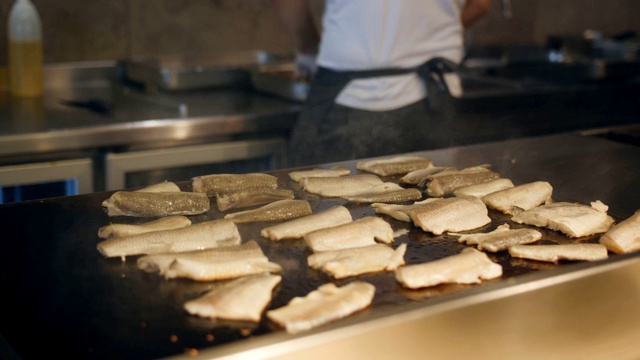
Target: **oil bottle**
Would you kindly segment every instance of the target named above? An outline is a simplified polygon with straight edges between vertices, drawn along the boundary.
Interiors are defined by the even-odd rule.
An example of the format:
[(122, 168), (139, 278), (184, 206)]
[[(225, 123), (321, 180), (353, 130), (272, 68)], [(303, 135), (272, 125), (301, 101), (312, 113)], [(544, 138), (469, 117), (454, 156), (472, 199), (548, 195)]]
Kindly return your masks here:
[(8, 63), (10, 91), (13, 96), (20, 97), (34, 97), (41, 96), (43, 91), (43, 61), (42, 38), (42, 29), (39, 15), (31, 0), (16, 0), (9, 14), (8, 27), (8, 50), (9, 56)]

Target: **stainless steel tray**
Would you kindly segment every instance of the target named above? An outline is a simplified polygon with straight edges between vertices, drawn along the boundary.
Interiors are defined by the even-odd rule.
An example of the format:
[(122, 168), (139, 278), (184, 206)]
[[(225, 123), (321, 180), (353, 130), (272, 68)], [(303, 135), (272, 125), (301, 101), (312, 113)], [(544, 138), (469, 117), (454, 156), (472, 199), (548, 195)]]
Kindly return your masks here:
[(206, 88), (238, 86), (250, 86), (250, 71), (257, 69), (262, 66), (279, 64), (291, 60), (286, 56), (280, 56), (261, 51), (249, 51), (247, 52), (236, 52), (191, 56), (169, 56), (157, 58), (144, 58), (123, 60), (119, 62), (124, 78), (130, 81), (144, 85), (148, 90), (160, 90), (171, 91), (194, 90)]

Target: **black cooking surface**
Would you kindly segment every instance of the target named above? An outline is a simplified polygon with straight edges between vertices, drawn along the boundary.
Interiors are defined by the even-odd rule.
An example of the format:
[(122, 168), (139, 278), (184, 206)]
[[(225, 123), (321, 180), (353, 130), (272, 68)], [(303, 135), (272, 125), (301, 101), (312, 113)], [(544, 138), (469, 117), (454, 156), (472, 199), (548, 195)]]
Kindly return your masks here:
[[(202, 349), (281, 331), (265, 320), (256, 325), (244, 323), (217, 322), (188, 315), (182, 308), (184, 302), (212, 288), (217, 283), (200, 283), (184, 279), (166, 280), (157, 274), (143, 272), (137, 268), (134, 256), (123, 262), (118, 259), (105, 259), (96, 249), (98, 228), (111, 222), (140, 223), (142, 219), (120, 217), (110, 219), (100, 205), (111, 193), (85, 195), (5, 205), (0, 207), (0, 218), (5, 228), (0, 273), (3, 296), (2, 335), (22, 358), (38, 358), (55, 354), (71, 357), (110, 359), (142, 359), (194, 353)], [(238, 224), (243, 240), (257, 240), (270, 260), (284, 266), (282, 284), (277, 288), (270, 309), (282, 306), (295, 296), (303, 296), (323, 283), (333, 281), (328, 275), (311, 269), (305, 264), (309, 252), (302, 240), (270, 241), (259, 236), (260, 231), (267, 223)], [(354, 278), (371, 282), (377, 289), (372, 308), (356, 315), (363, 317), (379, 308), (387, 309), (418, 301), (428, 304), (429, 300), (493, 283), (489, 282), (479, 285), (445, 285), (415, 291), (400, 288), (391, 272), (361, 276)], [(466, 245), (458, 244), (455, 236), (446, 235), (434, 237), (411, 225), (385, 216), (395, 230), (404, 228), (410, 231), (395, 240), (394, 248), (401, 243), (407, 243), (406, 263), (410, 264), (432, 260), (459, 253)], [(526, 161), (520, 155), (541, 156), (531, 152), (532, 140), (527, 140), (528, 146), (503, 148), (503, 156), (510, 154), (522, 162), (504, 161), (489, 152), (496, 147), (489, 145), (484, 154), (493, 158), (493, 169), (519, 183), (532, 180), (529, 174), (558, 185), (556, 199), (584, 200), (574, 197), (560, 181), (555, 179), (546, 171), (528, 174)], [(287, 170), (273, 173), (279, 176), (282, 187), (295, 189), (297, 198), (308, 199), (315, 213), (338, 204), (346, 204), (355, 219), (374, 213), (368, 204), (359, 205), (339, 200), (322, 198), (304, 192), (286, 176)], [(499, 281), (531, 272), (552, 270), (572, 263), (557, 265), (513, 259), (503, 252), (488, 255), (504, 267), (504, 276)], [(483, 154), (483, 147), (464, 149), (465, 158), (453, 159), (451, 150), (424, 153), (438, 165), (469, 166), (487, 162), (476, 155)], [(214, 204), (207, 214), (192, 217), (193, 223), (223, 217)], [(555, 232), (544, 231), (543, 241), (560, 243), (572, 241)], [(504, 215), (491, 211), (494, 222), (482, 231), (486, 231), (508, 220)], [(607, 203), (611, 198), (605, 194), (590, 194), (584, 197), (595, 201), (597, 196)], [(625, 207), (612, 204), (612, 216)], [(578, 239), (584, 242), (596, 242), (597, 236)], [(603, 151), (598, 146), (610, 147), (595, 142), (592, 151)], [(614, 152), (629, 153), (627, 148), (616, 148)], [(355, 279), (347, 279), (334, 282), (343, 285)], [(184, 190), (190, 190), (190, 183), (180, 183)], [(561, 154), (564, 145), (555, 147)], [(627, 196), (632, 201), (637, 191)], [(579, 170), (571, 176), (581, 176)]]

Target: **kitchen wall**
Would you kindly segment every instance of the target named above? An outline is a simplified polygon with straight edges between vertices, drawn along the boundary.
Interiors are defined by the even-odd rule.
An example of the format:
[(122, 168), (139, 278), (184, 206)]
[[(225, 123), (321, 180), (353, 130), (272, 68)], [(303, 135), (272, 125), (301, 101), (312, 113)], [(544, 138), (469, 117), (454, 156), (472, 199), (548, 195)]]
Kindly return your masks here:
[[(114, 59), (177, 54), (203, 54), (227, 51), (259, 49), (277, 53), (288, 52), (290, 47), (266, 0), (55, 0), (32, 0), (39, 10), (44, 28), (45, 62), (57, 62)], [(628, 30), (640, 31), (640, 0), (512, 0), (513, 18), (507, 21), (502, 15), (501, 1), (493, 0), (491, 14), (471, 29), (468, 37), (475, 45), (517, 43), (544, 43), (548, 34), (578, 34), (587, 29), (597, 29), (609, 35)], [(13, 0), (0, 0), (0, 18), (5, 19), (0, 31), (0, 39), (6, 39), (6, 21)], [(0, 41), (0, 64), (6, 64), (7, 41)], [(320, 0), (308, 0), (318, 14), (322, 7)]]

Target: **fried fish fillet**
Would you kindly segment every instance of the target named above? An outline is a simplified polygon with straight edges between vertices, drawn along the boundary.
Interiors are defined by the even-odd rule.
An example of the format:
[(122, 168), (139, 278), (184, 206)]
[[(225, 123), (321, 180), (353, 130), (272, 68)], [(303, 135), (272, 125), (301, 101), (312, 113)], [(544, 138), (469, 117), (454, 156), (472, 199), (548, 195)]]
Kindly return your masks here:
[(445, 232), (455, 232), (471, 230), (481, 227), (490, 223), (492, 221), (489, 217), (487, 208), (481, 200), (475, 197), (452, 197), (438, 199), (429, 202), (425, 202), (422, 206), (404, 210), (411, 218), (414, 224), (426, 232), (430, 232), (436, 235), (440, 235)]
[(489, 207), (511, 215), (522, 210), (528, 210), (540, 205), (550, 203), (552, 195), (553, 189), (550, 183), (543, 181), (536, 181), (497, 191), (488, 194), (482, 198), (485, 204)]
[(561, 245), (514, 245), (509, 248), (509, 254), (514, 257), (556, 263), (562, 260), (585, 261), (593, 261), (607, 259), (608, 255), (606, 247), (600, 244), (563, 244)]
[(375, 286), (363, 281), (355, 281), (339, 288), (333, 283), (324, 284), (303, 297), (295, 297), (285, 306), (272, 310), (267, 311), (266, 315), (270, 320), (283, 327), (289, 333), (299, 333), (346, 317), (369, 306), (375, 294)]
[(304, 237), (307, 233), (324, 228), (340, 225), (353, 221), (351, 214), (347, 208), (341, 205), (335, 206), (321, 212), (304, 216), (268, 227), (264, 228), (261, 232), (261, 236), (274, 240), (292, 239)]
[(179, 215), (174, 215), (160, 218), (156, 220), (150, 221), (140, 224), (109, 224), (98, 229), (98, 237), (105, 239), (132, 235), (154, 231), (176, 229), (191, 225), (191, 220), (185, 216)]
[(307, 260), (310, 267), (316, 269), (320, 270), (331, 275), (336, 279), (340, 279), (363, 274), (384, 271), (393, 271), (400, 266), (404, 264), (404, 255), (406, 251), (406, 244), (403, 243), (394, 250), (390, 246), (382, 244), (376, 244), (367, 246), (315, 253), (309, 256)]
[(471, 245), (477, 245), (478, 250), (485, 250), (491, 252), (496, 252), (506, 250), (511, 246), (521, 244), (528, 244), (539, 240), (542, 238), (542, 234), (538, 230), (527, 228), (513, 229), (512, 230), (508, 224), (504, 224), (499, 226), (493, 231), (486, 233), (467, 234), (461, 235), (458, 239), (459, 242)]
[(165, 276), (172, 263), (178, 259), (205, 262), (220, 263), (251, 260), (263, 260), (265, 256), (262, 250), (256, 241), (252, 240), (245, 243), (230, 246), (173, 253), (160, 253), (141, 256), (137, 261), (138, 268), (147, 272), (159, 272), (161, 276)]
[(607, 207), (598, 200), (590, 206), (578, 203), (562, 202), (557, 202), (536, 207), (519, 213), (512, 217), (512, 221), (517, 223), (549, 228), (553, 230), (559, 231), (570, 237), (579, 237), (606, 232), (614, 224), (614, 219), (606, 213)]
[(396, 156), (398, 157), (386, 158), (382, 158), (365, 161), (357, 162), (356, 167), (359, 170), (370, 172), (381, 176), (398, 175), (402, 174), (404, 175), (412, 171), (428, 167), (433, 165), (431, 160), (427, 158), (419, 156)]
[(292, 199), (294, 198), (294, 194), (292, 190), (266, 187), (267, 188), (252, 188), (221, 194), (216, 197), (217, 206), (220, 211), (224, 211), (235, 208), (239, 208), (265, 204), (280, 200)]
[(140, 189), (134, 191), (143, 192), (177, 192), (181, 191), (179, 187), (173, 182), (168, 181), (164, 181), (164, 182), (157, 183), (155, 184), (149, 185)]
[(422, 201), (418, 201), (408, 205), (398, 204), (376, 203), (372, 203), (371, 205), (374, 210), (375, 214), (382, 214), (387, 215), (395, 219), (406, 222), (412, 222), (409, 212), (414, 212), (423, 207), (427, 204), (434, 201), (441, 200), (438, 198), (428, 198)]
[(441, 172), (448, 171), (457, 171), (457, 169), (453, 167), (435, 166), (431, 166), (419, 169), (410, 172), (401, 177), (399, 181), (404, 184), (413, 185), (418, 185), (420, 184), (431, 176)]
[(266, 272), (279, 272), (283, 270), (279, 264), (269, 261), (255, 241), (245, 244), (204, 251), (200, 254), (196, 251), (173, 254), (158, 254), (139, 259), (138, 265), (141, 269), (149, 271), (157, 268), (166, 279), (181, 278), (187, 278), (198, 281), (210, 281), (231, 279)]
[(200, 193), (204, 193), (209, 197), (216, 197), (222, 194), (235, 192), (252, 188), (270, 188), (274, 189), (278, 187), (277, 178), (272, 175), (260, 173), (250, 173), (248, 174), (216, 174), (199, 176), (192, 179), (192, 187), (194, 192)]
[(377, 244), (375, 240), (388, 244), (394, 242), (394, 232), (389, 223), (378, 217), (372, 216), (366, 216), (366, 217), (344, 224), (321, 229), (305, 234), (304, 239), (307, 244), (314, 252), (336, 250)]
[(229, 219), (237, 223), (241, 223), (265, 221), (272, 221), (293, 219), (303, 216), (310, 215), (312, 212), (309, 202), (305, 200), (288, 199), (284, 200), (279, 200), (255, 209), (247, 210), (228, 214), (224, 216), (225, 219)]
[(462, 187), (483, 183), (500, 178), (499, 174), (483, 167), (478, 166), (457, 171), (444, 171), (430, 176), (425, 180), (426, 192), (430, 197), (443, 197), (453, 195), (454, 191)]
[(638, 251), (640, 250), (640, 210), (633, 213), (635, 214), (615, 225), (602, 236), (599, 242), (605, 246), (610, 251), (617, 254), (628, 253)]
[(176, 215), (195, 215), (207, 212), (210, 208), (210, 202), (208, 197), (203, 194), (188, 192), (169, 192), (165, 191), (159, 192), (123, 191), (117, 191), (101, 204), (107, 208), (108, 216), (115, 216), (154, 217)]
[(271, 300), (273, 294), (273, 290), (281, 281), (281, 276), (267, 273), (247, 276), (233, 280), (204, 294), (197, 298), (185, 302), (184, 308), (189, 314), (212, 319), (219, 319), (241, 321), (248, 321), (257, 322), (261, 320), (262, 313)]
[(203, 222), (177, 229), (163, 230), (109, 239), (98, 243), (97, 248), (101, 254), (107, 257), (120, 257), (124, 260), (126, 256), (175, 252), (179, 252), (235, 245), (241, 242), (240, 234), (236, 225), (233, 221), (222, 219)]
[(506, 189), (514, 187), (513, 182), (509, 179), (504, 178), (500, 178), (483, 183), (462, 187), (455, 190), (454, 193), (455, 196), (473, 196), (482, 198), (484, 196), (497, 191)]
[(282, 268), (279, 264), (269, 261), (266, 257), (261, 259), (238, 260), (218, 263), (214, 263), (184, 259), (176, 259), (169, 267), (164, 276), (169, 279), (180, 278), (186, 278), (198, 281), (210, 281), (231, 279), (253, 274), (268, 272), (281, 272)]
[(293, 171), (289, 173), (289, 177), (296, 182), (300, 182), (303, 178), (310, 177), (330, 177), (347, 176), (352, 172), (346, 168), (335, 167), (330, 169), (323, 169), (319, 168), (310, 170)]
[(341, 196), (345, 199), (352, 202), (363, 203), (392, 203), (421, 200), (422, 196), (422, 192), (415, 188), (400, 189), (378, 192), (368, 192), (351, 195)]
[(322, 196), (329, 197), (338, 197), (352, 195), (367, 192), (380, 192), (395, 189), (403, 189), (399, 185), (389, 182), (383, 182), (381, 178), (373, 174), (360, 174), (360, 175), (329, 177), (310, 177), (301, 179), (301, 185), (305, 191)]
[(396, 279), (402, 286), (412, 289), (427, 287), (447, 283), (453, 283), (468, 284), (479, 283), (483, 280), (493, 279), (502, 276), (502, 266), (491, 261), (485, 253), (472, 248), (465, 248), (461, 253), (437, 260), (424, 263), (404, 266), (399, 268), (395, 271)]

